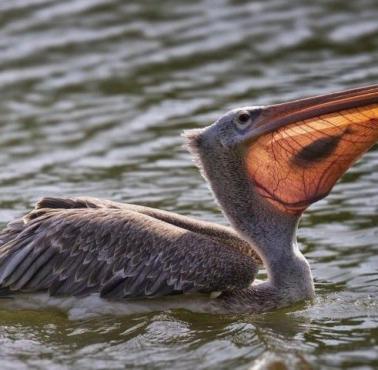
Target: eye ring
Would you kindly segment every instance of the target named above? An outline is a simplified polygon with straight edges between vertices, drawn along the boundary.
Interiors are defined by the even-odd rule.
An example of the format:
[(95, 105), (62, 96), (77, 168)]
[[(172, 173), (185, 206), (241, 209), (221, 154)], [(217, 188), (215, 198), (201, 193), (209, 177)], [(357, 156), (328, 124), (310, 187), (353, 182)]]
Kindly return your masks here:
[(251, 123), (252, 119), (250, 112), (249, 112), (245, 110), (238, 111), (234, 119), (234, 124), (240, 129), (244, 129)]

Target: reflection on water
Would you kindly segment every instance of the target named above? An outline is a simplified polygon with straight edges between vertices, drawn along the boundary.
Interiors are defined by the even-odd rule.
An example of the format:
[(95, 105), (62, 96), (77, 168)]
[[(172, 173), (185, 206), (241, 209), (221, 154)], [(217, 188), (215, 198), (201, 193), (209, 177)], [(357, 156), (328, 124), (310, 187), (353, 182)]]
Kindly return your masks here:
[[(0, 103), (0, 221), (2, 225), (26, 210), (42, 195), (90, 195), (154, 206), (224, 223), (207, 188), (181, 146), (180, 132), (184, 129), (206, 125), (231, 107), (255, 104), (265, 104), (378, 81), (378, 6), (375, 0), (303, 2), (220, 0), (215, 7), (213, 1), (165, 2), (141, 1), (134, 3), (117, 0), (15, 0), (0, 2), (1, 48), (0, 67), (1, 98)], [(286, 368), (377, 368), (378, 332), (378, 151), (373, 149), (343, 179), (328, 198), (313, 206), (303, 219), (300, 234), (301, 245), (312, 266), (316, 281), (317, 297), (315, 303), (259, 316), (231, 316), (201, 315), (180, 311), (72, 322), (63, 313), (52, 311), (0, 312), (1, 369), (43, 368), (48, 369), (116, 369), (120, 368), (247, 369)]]

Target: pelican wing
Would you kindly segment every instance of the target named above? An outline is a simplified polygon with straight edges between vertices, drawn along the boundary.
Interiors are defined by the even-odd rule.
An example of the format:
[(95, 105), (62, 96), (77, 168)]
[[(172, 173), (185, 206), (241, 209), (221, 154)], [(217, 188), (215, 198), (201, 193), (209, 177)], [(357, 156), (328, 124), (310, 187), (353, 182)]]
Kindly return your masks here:
[(190, 292), (203, 292), (222, 291), (248, 287), (253, 280), (257, 270), (255, 259), (226, 243), (222, 243), (219, 239), (194, 232), (129, 209), (107, 207), (38, 208), (26, 216), (23, 222), (14, 222), (0, 236), (3, 243), (0, 247), (0, 288), (6, 288), (12, 291), (24, 291), (28, 292), (48, 290), (52, 296), (69, 295), (84, 295), (96, 292), (109, 299), (117, 299), (151, 297)]
[[(214, 223), (196, 219), (171, 212), (139, 205), (116, 202), (108, 200), (91, 197), (61, 198), (51, 197), (43, 197), (36, 205), (35, 209), (47, 208), (52, 209), (75, 209), (79, 208), (108, 209), (116, 209), (136, 212), (156, 219), (181, 228), (207, 237), (237, 249), (242, 253), (253, 257), (259, 265), (262, 265), (262, 261), (250, 244), (240, 237), (232, 228)], [(1, 244), (1, 233), (0, 235), (0, 246)]]

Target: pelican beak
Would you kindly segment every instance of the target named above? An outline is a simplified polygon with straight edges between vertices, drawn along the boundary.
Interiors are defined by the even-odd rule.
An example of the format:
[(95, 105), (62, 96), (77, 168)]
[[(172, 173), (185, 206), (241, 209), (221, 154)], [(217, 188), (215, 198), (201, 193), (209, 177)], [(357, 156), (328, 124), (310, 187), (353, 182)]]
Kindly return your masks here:
[(336, 182), (356, 160), (378, 141), (378, 85), (310, 98), (266, 107), (251, 130), (243, 138), (241, 144), (248, 174), (260, 195), (284, 212), (301, 213), (312, 203), (324, 197), (329, 193)]

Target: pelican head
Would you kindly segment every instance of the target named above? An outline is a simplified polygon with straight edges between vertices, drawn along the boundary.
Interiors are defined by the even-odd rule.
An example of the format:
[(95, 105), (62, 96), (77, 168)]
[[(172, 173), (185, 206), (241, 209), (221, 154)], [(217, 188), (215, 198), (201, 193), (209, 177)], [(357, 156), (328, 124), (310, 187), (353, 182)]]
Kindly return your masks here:
[(300, 216), (307, 207), (326, 196), (337, 181), (354, 162), (378, 140), (378, 85), (362, 88), (269, 106), (252, 106), (235, 109), (225, 114), (207, 128), (185, 132), (187, 143), (203, 176), (207, 179), (214, 194), (230, 223), (261, 257), (267, 269), (271, 284), (275, 287), (284, 283), (286, 289), (293, 289), (292, 296), (297, 298), (301, 294), (309, 298), (313, 293), (313, 283), (308, 263), (298, 249), (296, 241), (296, 231)]
[[(336, 182), (355, 161), (378, 140), (378, 87), (374, 86), (281, 104), (269, 106), (252, 106), (235, 109), (222, 116), (214, 123), (205, 129), (188, 131), (185, 135), (188, 139), (188, 147), (195, 157), (206, 178), (214, 186), (214, 181), (225, 183), (219, 178), (224, 178), (229, 186), (232, 182), (239, 181), (244, 177), (259, 196), (282, 212), (299, 215), (311, 204), (327, 195)], [(229, 189), (227, 185), (224, 190)]]

